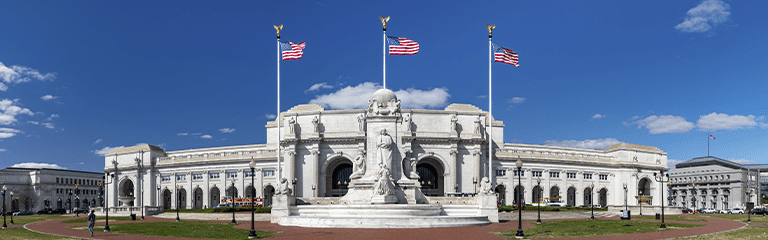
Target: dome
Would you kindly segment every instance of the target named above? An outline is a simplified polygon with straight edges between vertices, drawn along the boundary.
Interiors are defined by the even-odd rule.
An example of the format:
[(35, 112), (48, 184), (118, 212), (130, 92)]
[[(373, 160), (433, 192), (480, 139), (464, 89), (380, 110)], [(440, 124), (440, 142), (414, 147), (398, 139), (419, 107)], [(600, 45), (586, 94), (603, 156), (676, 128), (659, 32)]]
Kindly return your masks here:
[(392, 100), (397, 100), (397, 98), (394, 92), (388, 89), (380, 89), (375, 92), (374, 91), (372, 98), (370, 99), (380, 103), (387, 103), (391, 101)]

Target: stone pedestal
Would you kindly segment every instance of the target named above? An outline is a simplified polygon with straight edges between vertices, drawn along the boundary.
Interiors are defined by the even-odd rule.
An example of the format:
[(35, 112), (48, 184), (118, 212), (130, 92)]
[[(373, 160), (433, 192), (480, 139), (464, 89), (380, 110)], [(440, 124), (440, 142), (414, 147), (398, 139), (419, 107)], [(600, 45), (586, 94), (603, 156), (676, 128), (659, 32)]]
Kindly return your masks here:
[(271, 212), (271, 223), (278, 223), (282, 217), (289, 216), (291, 211), (291, 207), (295, 206), (295, 197), (288, 195), (284, 195), (275, 195), (273, 198), (273, 202)]
[(489, 195), (483, 194), (479, 194), (475, 197), (477, 198), (477, 202), (480, 206), (480, 216), (487, 216), (490, 221), (494, 223), (499, 223), (497, 203), (497, 197), (493, 194)]
[(371, 199), (371, 204), (394, 204), (398, 203), (397, 197), (394, 195), (374, 195)]

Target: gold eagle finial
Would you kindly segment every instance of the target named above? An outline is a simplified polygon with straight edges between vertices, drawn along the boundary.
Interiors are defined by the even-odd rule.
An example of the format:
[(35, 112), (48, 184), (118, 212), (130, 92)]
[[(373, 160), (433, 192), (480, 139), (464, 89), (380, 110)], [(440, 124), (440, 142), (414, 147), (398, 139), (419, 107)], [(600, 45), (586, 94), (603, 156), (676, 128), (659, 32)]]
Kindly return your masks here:
[(383, 28), (386, 29), (386, 25), (390, 18), (390, 16), (386, 17), (387, 18), (382, 18), (380, 15), (379, 17), (383, 25)]
[(497, 26), (495, 25), (488, 25), (486, 22), (486, 26), (489, 32), (489, 38), (492, 34), (493, 29)]
[(280, 26), (273, 25), (274, 27), (277, 31), (277, 36), (280, 37), (280, 33), (283, 27), (282, 23)]

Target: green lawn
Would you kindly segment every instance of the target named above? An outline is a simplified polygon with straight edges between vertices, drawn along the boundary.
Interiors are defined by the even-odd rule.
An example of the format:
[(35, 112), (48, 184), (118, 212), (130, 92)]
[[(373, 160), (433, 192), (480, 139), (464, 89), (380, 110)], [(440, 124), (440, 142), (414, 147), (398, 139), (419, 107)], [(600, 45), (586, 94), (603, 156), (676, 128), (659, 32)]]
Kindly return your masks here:
[[(169, 237), (199, 238), (218, 239), (247, 239), (249, 230), (245, 229), (238, 229), (234, 228), (235, 224), (227, 223), (219, 223), (200, 221), (184, 221), (180, 222), (168, 222), (134, 223), (110, 224), (110, 231), (117, 233)], [(276, 232), (264, 231), (256, 230), (258, 238), (264, 238), (276, 234)], [(93, 230), (98, 231), (103, 231), (103, 226), (98, 226)], [(83, 227), (78, 227), (78, 229), (87, 229)]]
[[(61, 222), (63, 223), (87, 223), (89, 219), (85, 218), (78, 218), (74, 219)], [(131, 217), (110, 217), (109, 220), (112, 221), (130, 221), (131, 219)], [(98, 222), (105, 222), (107, 218), (103, 217), (97, 217), (96, 220)], [(140, 221), (139, 217), (138, 219), (137, 217), (137, 221)]]
[[(680, 215), (666, 216), (665, 214), (665, 218), (664, 216), (665, 221), (678, 221), (699, 222), (708, 222), (708, 220), (704, 219), (690, 217), (688, 216)], [(646, 219), (655, 220), (655, 216), (632, 216), (632, 219)], [(659, 222), (662, 220), (658, 220)]]
[[(43, 234), (38, 233), (30, 231), (24, 228), (8, 228), (6, 229), (0, 229), (0, 239), (7, 240), (35, 239), (73, 239), (71, 238), (61, 237), (53, 235)], [(56, 215), (29, 215), (27, 216), (14, 216), (14, 225), (20, 225), (27, 224), (33, 222), (42, 221), (52, 219), (70, 218), (70, 216)], [(6, 224), (10, 226), (10, 217), (7, 217)]]
[[(548, 211), (552, 211), (573, 212), (577, 211), (579, 212), (592, 211), (593, 209), (588, 207), (556, 207), (542, 206), (539, 210), (543, 212)], [(500, 211), (516, 211), (518, 206), (499, 206), (496, 208)], [(536, 206), (524, 206), (523, 209), (525, 211), (538, 211), (540, 207)], [(603, 212), (607, 211), (607, 208), (594, 208), (595, 212)]]
[[(18, 224), (21, 225), (33, 222), (42, 221), (52, 219), (71, 218), (71, 216), (63, 215), (28, 215), (24, 216), (13, 216), (14, 224)], [(10, 216), (8, 216), (6, 220), (8, 225), (10, 222)]]
[[(696, 215), (703, 216), (714, 218), (733, 220), (740, 221), (746, 223), (748, 219), (748, 215), (730, 214), (698, 214)], [(751, 222), (756, 223), (768, 223), (768, 218), (766, 218), (761, 215), (752, 215), (751, 218)]]
[[(703, 225), (690, 224), (666, 223), (667, 229), (660, 229), (659, 224), (655, 222), (635, 221), (609, 220), (570, 220), (564, 221), (545, 222), (534, 227), (524, 229), (525, 238), (555, 238), (578, 237), (600, 236), (624, 234), (630, 234), (670, 230), (697, 227)], [(509, 239), (514, 239), (517, 229), (507, 230), (496, 234)]]
[(701, 236), (689, 238), (685, 238), (685, 240), (739, 240), (762, 239), (768, 239), (768, 227), (764, 226), (750, 226), (739, 230), (737, 230), (723, 233), (708, 235)]

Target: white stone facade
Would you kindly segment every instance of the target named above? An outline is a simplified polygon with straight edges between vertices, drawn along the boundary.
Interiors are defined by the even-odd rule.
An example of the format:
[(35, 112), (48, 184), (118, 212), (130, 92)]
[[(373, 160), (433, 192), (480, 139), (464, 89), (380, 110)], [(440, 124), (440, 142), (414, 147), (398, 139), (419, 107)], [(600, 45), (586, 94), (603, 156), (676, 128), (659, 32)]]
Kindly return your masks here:
[[(102, 180), (103, 175), (100, 173), (55, 169), (37, 168), (20, 168), (11, 167), (0, 170), (0, 188), (5, 185), (8, 192), (6, 195), (6, 208), (10, 210), (29, 210), (34, 212), (47, 207), (54, 209), (60, 208), (68, 210), (72, 209), (93, 207), (99, 204), (99, 184)], [(23, 200), (26, 190), (31, 190), (29, 201)], [(15, 193), (12, 199), (10, 192)], [(72, 195), (69, 194), (71, 189)]]

